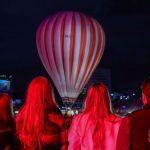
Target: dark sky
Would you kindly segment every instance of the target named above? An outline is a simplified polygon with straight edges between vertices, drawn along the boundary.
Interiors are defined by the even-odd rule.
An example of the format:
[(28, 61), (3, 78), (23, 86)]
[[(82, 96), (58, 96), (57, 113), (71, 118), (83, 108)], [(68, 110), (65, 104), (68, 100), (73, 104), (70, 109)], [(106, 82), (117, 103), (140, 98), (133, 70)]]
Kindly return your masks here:
[(47, 16), (58, 11), (71, 10), (80, 11), (91, 16), (99, 21), (103, 27), (106, 35), (106, 46), (104, 54), (102, 59), (98, 67), (105, 68), (110, 68), (112, 72), (112, 89), (116, 90), (119, 89), (134, 89), (138, 87), (144, 78), (150, 75), (150, 5), (147, 1), (141, 0), (78, 0), (74, 1), (68, 0), (15, 0), (1, 0), (0, 3), (0, 53), (0, 74), (12, 74), (14, 79), (13, 80), (14, 87), (17, 89), (24, 90), (31, 79), (35, 76), (40, 74), (48, 76), (39, 58), (36, 47), (35, 38), (36, 30), (41, 21)]

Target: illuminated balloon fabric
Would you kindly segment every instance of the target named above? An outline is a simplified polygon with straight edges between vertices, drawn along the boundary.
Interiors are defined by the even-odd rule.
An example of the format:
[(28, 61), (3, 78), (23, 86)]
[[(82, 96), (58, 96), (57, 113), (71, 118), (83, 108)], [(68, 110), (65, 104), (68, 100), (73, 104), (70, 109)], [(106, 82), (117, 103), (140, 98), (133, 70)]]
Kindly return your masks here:
[(45, 67), (48, 73), (52, 79), (60, 95), (63, 99), (68, 98), (74, 101), (82, 90), (85, 85), (92, 74), (92, 73), (98, 64), (102, 56), (104, 48), (105, 38), (103, 30), (99, 23), (91, 17), (87, 16), (82, 13), (74, 12), (62, 12), (46, 18), (40, 25), (37, 31), (36, 40), (37, 44), (38, 52), (43, 64)]

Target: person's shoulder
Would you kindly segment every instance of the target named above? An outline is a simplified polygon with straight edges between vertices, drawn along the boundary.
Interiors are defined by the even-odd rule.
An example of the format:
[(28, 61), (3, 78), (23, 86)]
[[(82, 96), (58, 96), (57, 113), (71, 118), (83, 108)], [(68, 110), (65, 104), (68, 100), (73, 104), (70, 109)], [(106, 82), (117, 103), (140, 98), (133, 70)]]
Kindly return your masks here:
[(81, 119), (82, 115), (82, 113), (81, 113), (74, 115), (72, 119), (72, 122), (77, 122)]
[(134, 111), (133, 112), (128, 114), (127, 116), (130, 117), (134, 116), (141, 113), (145, 111), (143, 108), (139, 108), (141, 109), (138, 109)]
[(12, 120), (5, 122), (0, 122), (0, 130), (4, 130), (3, 129), (5, 130), (9, 129), (10, 130), (14, 130), (16, 126), (15, 121), (13, 118)]
[(82, 115), (82, 113), (80, 113), (73, 116), (73, 121), (76, 121), (80, 119)]
[(80, 113), (78, 114), (73, 116), (72, 123), (71, 124), (71, 128), (69, 129), (77, 130), (77, 128), (80, 128), (82, 123), (83, 125), (85, 123), (84, 119), (85, 121), (85, 115), (82, 114), (84, 113)]
[(123, 118), (122, 117), (115, 114), (110, 114), (110, 118), (112, 122), (117, 123), (117, 122), (121, 122), (121, 121)]
[(86, 121), (89, 117), (89, 114), (88, 114), (81, 112), (80, 113), (74, 116), (73, 118), (73, 122), (81, 122), (81, 123)]

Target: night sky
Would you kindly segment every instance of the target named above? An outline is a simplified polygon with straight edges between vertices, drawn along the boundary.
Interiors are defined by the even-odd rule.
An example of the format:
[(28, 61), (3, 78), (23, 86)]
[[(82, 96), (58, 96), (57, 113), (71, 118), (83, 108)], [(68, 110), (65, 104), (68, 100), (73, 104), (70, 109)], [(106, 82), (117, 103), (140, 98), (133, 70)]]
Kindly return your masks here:
[(44, 75), (48, 77), (48, 75), (43, 66), (38, 55), (36, 46), (35, 37), (37, 27), (45, 17), (58, 11), (71, 10), (82, 12), (98, 20), (102, 25), (106, 35), (106, 45), (104, 54), (98, 67), (111, 69), (112, 79), (112, 90), (125, 89), (137, 89), (144, 78), (150, 76), (150, 7), (149, 3), (143, 0), (78, 0), (74, 1), (68, 0), (20, 0), (1, 0), (0, 9), (0, 19), (1, 17), (0, 26), (0, 74), (13, 74), (13, 88), (21, 91), (25, 90), (27, 85), (34, 76), (39, 75)]

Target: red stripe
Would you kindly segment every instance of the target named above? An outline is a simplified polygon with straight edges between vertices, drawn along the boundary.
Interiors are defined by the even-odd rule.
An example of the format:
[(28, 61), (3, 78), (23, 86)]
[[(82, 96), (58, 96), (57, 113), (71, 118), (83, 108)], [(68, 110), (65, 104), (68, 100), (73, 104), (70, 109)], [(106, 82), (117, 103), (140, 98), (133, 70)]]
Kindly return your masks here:
[(37, 33), (36, 36), (36, 42), (39, 54), (40, 58), (43, 60), (42, 54), (41, 51), (42, 51), (41, 48), (41, 33), (42, 27), (45, 22), (44, 20), (40, 25), (36, 33)]
[(37, 39), (38, 47), (38, 51), (43, 63), (44, 63), (43, 65), (45, 65), (44, 60), (43, 57), (43, 50), (41, 44), (42, 46), (42, 41), (43, 37), (42, 34), (42, 30), (44, 33), (43, 29), (46, 25), (44, 24), (46, 24), (46, 20), (44, 21), (43, 21), (38, 29), (37, 34)]
[(105, 41), (105, 35), (103, 30), (100, 24), (96, 21), (97, 26), (99, 35), (99, 48), (97, 49), (100, 49), (98, 56), (99, 58), (100, 56), (99, 60), (102, 56), (104, 51)]
[[(51, 39), (50, 37), (51, 41), (51, 45), (53, 54), (54, 61), (56, 66), (56, 70), (60, 73), (58, 74), (61, 75), (59, 70), (58, 67), (56, 59), (55, 49), (54, 40), (54, 36), (56, 24), (59, 16), (58, 14), (51, 28), (52, 33), (51, 34)], [(52, 65), (53, 65), (53, 64), (52, 63)]]
[(86, 27), (84, 17), (83, 18), (82, 14), (78, 14), (80, 15), (81, 27), (81, 38), (80, 47), (79, 54), (78, 63), (76, 76), (76, 80), (77, 82), (78, 78), (81, 68), (84, 56), (86, 43), (86, 30), (85, 25)]
[[(44, 50), (45, 50), (44, 54), (46, 54), (46, 58), (49, 64), (50, 64), (48, 56), (48, 52), (46, 51), (48, 51), (47, 47), (46, 43), (47, 44), (46, 40), (46, 36), (49, 24), (49, 18), (48, 21), (46, 25), (45, 26), (44, 33), (44, 37), (43, 35), (44, 41), (43, 39), (44, 43)], [(48, 66), (50, 67), (50, 65)], [(47, 66), (46, 67), (47, 69)], [(50, 69), (51, 69), (52, 68), (50, 68)]]

